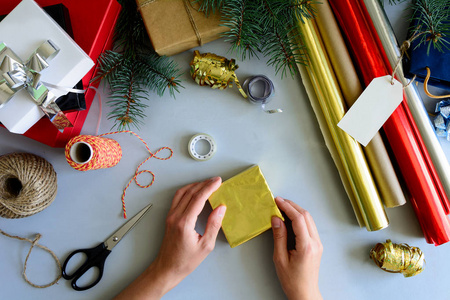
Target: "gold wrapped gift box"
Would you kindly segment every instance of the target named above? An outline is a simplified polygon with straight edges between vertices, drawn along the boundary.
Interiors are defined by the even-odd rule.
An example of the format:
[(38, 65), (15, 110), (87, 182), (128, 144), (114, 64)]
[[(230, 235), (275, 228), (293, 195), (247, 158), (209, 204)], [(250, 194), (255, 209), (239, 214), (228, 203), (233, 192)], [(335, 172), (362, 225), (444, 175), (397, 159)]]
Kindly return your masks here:
[(222, 229), (231, 247), (235, 247), (255, 237), (271, 228), (271, 220), (272, 216), (276, 216), (284, 220), (275, 202), (271, 191), (259, 167), (256, 165), (225, 181), (217, 191), (210, 196), (209, 201), (214, 209), (221, 205), (225, 205), (227, 210), (222, 223)]

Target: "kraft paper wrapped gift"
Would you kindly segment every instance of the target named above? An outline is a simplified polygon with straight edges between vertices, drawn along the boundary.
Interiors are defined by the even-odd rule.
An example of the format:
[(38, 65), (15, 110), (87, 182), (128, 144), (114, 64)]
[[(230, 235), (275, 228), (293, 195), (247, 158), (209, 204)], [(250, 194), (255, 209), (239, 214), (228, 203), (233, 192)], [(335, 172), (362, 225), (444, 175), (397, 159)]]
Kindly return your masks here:
[(222, 183), (221, 187), (210, 196), (209, 201), (213, 209), (224, 204), (227, 208), (226, 213), (222, 222), (222, 229), (231, 247), (235, 247), (255, 237), (271, 228), (271, 220), (274, 215), (284, 220), (276, 204), (272, 193), (259, 167), (256, 165)]
[[(94, 62), (88, 56), (70, 37), (59, 25), (32, 0), (23, 0), (13, 11), (0, 22), (0, 39), (25, 62), (30, 56), (44, 41), (51, 40), (61, 50), (49, 63), (49, 67), (41, 72), (41, 81), (63, 87), (74, 87), (84, 75), (94, 66)], [(12, 99), (0, 108), (0, 122), (11, 132), (22, 134), (40, 119), (44, 114), (26, 90), (22, 89), (15, 94)], [(57, 98), (68, 93), (64, 90), (47, 87)]]
[(197, 11), (198, 7), (193, 7), (190, 0), (136, 0), (139, 9), (154, 49), (160, 55), (170, 56), (193, 48), (220, 38), (221, 34), (229, 29), (224, 26), (220, 26), (220, 14), (212, 14), (206, 17), (204, 13)]

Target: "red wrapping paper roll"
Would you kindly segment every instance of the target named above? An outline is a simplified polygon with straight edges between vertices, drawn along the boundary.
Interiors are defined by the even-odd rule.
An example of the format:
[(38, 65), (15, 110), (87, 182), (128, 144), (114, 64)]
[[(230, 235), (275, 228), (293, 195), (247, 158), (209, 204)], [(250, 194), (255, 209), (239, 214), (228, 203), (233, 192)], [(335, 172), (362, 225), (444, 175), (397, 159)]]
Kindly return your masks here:
[[(404, 99), (402, 103), (386, 122), (383, 127), (398, 164), (401, 172), (411, 196), (410, 200), (428, 243), (439, 245), (450, 241), (450, 224), (442, 205), (443, 199), (439, 192), (439, 185), (435, 186), (434, 170), (432, 165), (427, 162), (428, 151), (423, 148), (423, 144), (416, 128)], [(377, 35), (372, 31), (373, 27), (370, 19), (366, 19), (358, 0), (341, 0), (337, 1), (329, 1), (348, 43), (349, 49), (365, 84), (368, 85), (374, 78), (390, 74), (392, 70)]]
[[(411, 127), (414, 132), (415, 136), (423, 155), (433, 181), (439, 195), (446, 215), (450, 214), (450, 205), (447, 194), (441, 181), (439, 177), (438, 173), (433, 164), (433, 161), (427, 149), (426, 143), (421, 137), (420, 131), (418, 127), (415, 122), (411, 122), (413, 127)], [(370, 15), (363, 0), (359, 0), (361, 8), (367, 21), (371, 19)], [(385, 64), (385, 65), (392, 74), (392, 66), (387, 55), (385, 51), (381, 51)], [(369, 21), (367, 23), (371, 31), (374, 36), (378, 36), (377, 31), (373, 22)], [(409, 120), (414, 120), (413, 114), (409, 108), (408, 104), (404, 104), (407, 109), (405, 111)], [(375, 40), (377, 43), (379, 49), (384, 49), (380, 38), (376, 38)], [(405, 98), (404, 100), (406, 101), (409, 99)]]

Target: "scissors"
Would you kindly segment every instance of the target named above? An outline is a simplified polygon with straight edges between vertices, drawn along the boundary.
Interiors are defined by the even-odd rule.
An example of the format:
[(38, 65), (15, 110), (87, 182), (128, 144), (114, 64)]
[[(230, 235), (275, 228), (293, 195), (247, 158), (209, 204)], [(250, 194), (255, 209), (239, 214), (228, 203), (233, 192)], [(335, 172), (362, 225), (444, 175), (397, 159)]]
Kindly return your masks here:
[[(86, 290), (93, 287), (101, 280), (103, 273), (105, 260), (111, 252), (111, 251), (121, 240), (142, 218), (151, 208), (153, 204), (149, 204), (122, 226), (107, 239), (94, 248), (80, 249), (73, 251), (66, 259), (62, 268), (62, 277), (68, 280), (72, 280), (71, 284), (72, 288), (78, 291)], [(83, 264), (71, 274), (66, 273), (66, 268), (68, 263), (74, 255), (80, 253), (84, 253), (87, 257)], [(98, 276), (95, 281), (85, 286), (79, 287), (76, 282), (91, 268), (98, 268)]]

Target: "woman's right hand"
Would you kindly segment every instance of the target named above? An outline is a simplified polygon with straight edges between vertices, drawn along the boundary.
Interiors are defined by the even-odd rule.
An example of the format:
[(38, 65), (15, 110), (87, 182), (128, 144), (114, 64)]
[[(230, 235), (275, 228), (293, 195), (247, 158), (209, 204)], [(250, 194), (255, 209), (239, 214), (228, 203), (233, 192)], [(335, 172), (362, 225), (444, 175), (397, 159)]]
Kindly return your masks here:
[(292, 221), (292, 225), (295, 236), (295, 250), (287, 250), (287, 230), (283, 221), (277, 217), (272, 217), (272, 226), (274, 237), (274, 253), (273, 258), (277, 274), (281, 283), (283, 289), (287, 297), (291, 300), (295, 299), (310, 300), (322, 299), (320, 292), (318, 283), (320, 263), (323, 247), (315, 224), (312, 218), (308, 212), (292, 201), (277, 197), (275, 200), (277, 205), (287, 216)]

